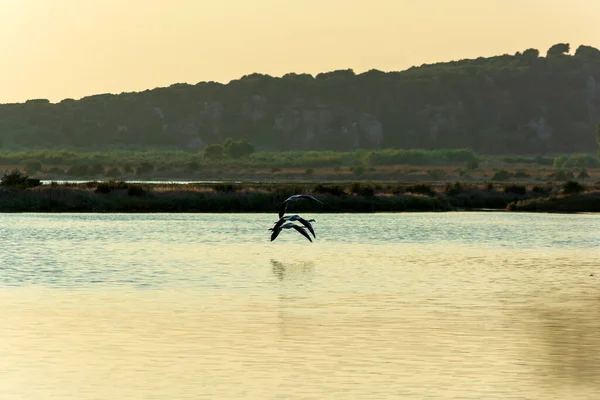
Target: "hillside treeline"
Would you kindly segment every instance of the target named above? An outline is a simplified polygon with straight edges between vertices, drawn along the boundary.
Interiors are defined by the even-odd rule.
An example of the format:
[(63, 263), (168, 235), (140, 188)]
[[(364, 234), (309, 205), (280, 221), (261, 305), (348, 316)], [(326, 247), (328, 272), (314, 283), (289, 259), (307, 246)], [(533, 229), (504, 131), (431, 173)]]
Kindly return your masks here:
[(600, 120), (600, 51), (590, 46), (580, 46), (572, 53), (568, 43), (553, 45), (543, 56), (534, 48), (513, 54), (425, 65), (398, 72), (383, 72), (376, 70), (356, 74), (351, 70), (339, 70), (315, 75), (289, 73), (280, 78), (259, 74), (251, 74), (225, 84), (204, 81), (194, 85), (180, 84), (133, 93), (94, 95), (77, 100), (67, 99), (55, 104), (43, 99), (30, 100), (24, 103), (0, 105), (0, 149), (9, 150), (65, 148), (94, 151), (117, 149), (163, 149), (196, 151), (229, 138), (234, 140), (247, 139), (260, 151), (321, 150), (346, 151), (355, 149), (408, 148), (434, 149), (469, 148), (481, 154), (548, 154), (578, 152), (593, 153), (596, 149), (595, 126)]

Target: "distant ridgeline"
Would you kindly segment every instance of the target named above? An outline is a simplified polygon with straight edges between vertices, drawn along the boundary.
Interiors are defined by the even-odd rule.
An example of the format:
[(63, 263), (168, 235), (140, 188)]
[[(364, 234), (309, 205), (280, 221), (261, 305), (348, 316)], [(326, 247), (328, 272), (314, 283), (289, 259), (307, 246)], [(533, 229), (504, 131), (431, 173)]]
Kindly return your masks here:
[(55, 104), (42, 100), (30, 100), (25, 103), (0, 105), (0, 149), (71, 148), (90, 150), (154, 148), (199, 150), (210, 144), (223, 143), (227, 138), (248, 140), (259, 150), (349, 150), (359, 148), (470, 148), (482, 154), (532, 154), (578, 152), (593, 153), (596, 149), (595, 126), (600, 120), (600, 51), (590, 46), (579, 46), (572, 56), (568, 44), (555, 44), (543, 58), (535, 48), (509, 55), (424, 65), (399, 72), (384, 72), (373, 70), (357, 75), (350, 69), (312, 75), (291, 73), (279, 78), (258, 74), (248, 75), (226, 84), (205, 81), (195, 85), (181, 84), (134, 93), (96, 95), (77, 100), (67, 99)]

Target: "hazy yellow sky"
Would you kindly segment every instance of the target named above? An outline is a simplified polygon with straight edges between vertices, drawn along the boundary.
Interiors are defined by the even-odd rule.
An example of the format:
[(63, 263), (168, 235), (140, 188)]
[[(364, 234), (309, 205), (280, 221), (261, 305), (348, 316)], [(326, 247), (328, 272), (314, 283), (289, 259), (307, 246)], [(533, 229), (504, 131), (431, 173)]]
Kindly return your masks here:
[(386, 71), (406, 69), (412, 65), (517, 52), (534, 46), (544, 55), (550, 45), (560, 42), (569, 42), (573, 52), (581, 43), (600, 48), (600, 0), (239, 0), (0, 0), (0, 103), (24, 101), (33, 98), (46, 98), (54, 102), (68, 97), (77, 98), (93, 94), (144, 90), (181, 82), (218, 81), (224, 83), (250, 73), (258, 72), (279, 76), (289, 72), (316, 73), (338, 69), (352, 68), (358, 73), (374, 68)]

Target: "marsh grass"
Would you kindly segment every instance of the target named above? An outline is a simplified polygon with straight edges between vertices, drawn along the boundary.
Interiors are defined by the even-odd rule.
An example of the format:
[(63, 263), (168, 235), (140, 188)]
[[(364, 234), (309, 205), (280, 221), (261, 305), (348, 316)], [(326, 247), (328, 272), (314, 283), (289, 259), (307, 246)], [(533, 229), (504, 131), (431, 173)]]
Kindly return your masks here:
[(507, 184), (505, 185), (504, 186), (504, 192), (507, 193), (513, 193), (521, 195), (525, 195), (527, 191), (527, 189), (525, 185), (515, 184)]
[[(313, 193), (320, 188), (309, 185), (300, 187), (293, 185), (271, 185), (267, 187), (244, 187), (237, 190), (228, 192), (212, 190), (206, 187), (181, 185), (177, 186), (126, 184), (115, 182), (88, 182), (84, 184), (50, 185), (24, 190), (5, 192), (0, 198), (0, 211), (7, 212), (195, 212), (276, 212), (277, 205), (289, 195), (297, 193)], [(295, 212), (307, 211), (316, 212), (359, 212), (425, 210), (449, 210), (449, 205), (439, 199), (425, 196), (416, 197), (408, 195), (376, 196), (372, 186), (361, 184), (354, 186), (355, 193), (337, 188), (328, 193), (320, 193), (319, 198), (327, 205), (323, 206), (310, 202), (298, 202), (292, 206)]]
[(241, 188), (239, 186), (233, 183), (226, 182), (224, 183), (220, 183), (214, 184), (213, 189), (213, 190), (217, 192), (228, 193), (232, 193), (237, 191)]
[(367, 181), (331, 184), (315, 183), (242, 183), (137, 184), (114, 180), (105, 182), (91, 181), (80, 183), (53, 184), (19, 190), (3, 190), (0, 196), (0, 211), (61, 212), (275, 212), (279, 203), (291, 195), (301, 193), (313, 194), (324, 202), (324, 206), (309, 202), (294, 202), (291, 212), (327, 213), (332, 212), (384, 212), (407, 211), (445, 211), (455, 209), (476, 209), (481, 208), (506, 209), (510, 203), (539, 199), (560, 191), (560, 186), (555, 187), (548, 184), (541, 190), (489, 190), (488, 184), (463, 182), (409, 185), (371, 182)]
[(428, 195), (432, 195), (435, 193), (434, 192), (431, 185), (429, 184), (420, 183), (412, 185), (411, 185), (404, 187), (404, 191), (408, 193), (415, 193)]
[(535, 193), (545, 194), (546, 193), (550, 193), (552, 190), (552, 184), (548, 184), (544, 186), (538, 185), (534, 185), (531, 190)]
[(535, 198), (510, 203), (506, 206), (508, 211), (546, 212), (600, 212), (600, 191), (592, 191), (587, 193), (569, 194), (551, 195), (547, 197)]
[(333, 184), (322, 184), (320, 183), (315, 185), (312, 189), (313, 193), (320, 194), (330, 194), (336, 196), (342, 196), (346, 194), (345, 190), (344, 189), (341, 185)]
[(130, 196), (140, 197), (144, 196), (148, 193), (146, 189), (141, 185), (137, 184), (133, 184), (128, 186), (127, 191), (127, 195)]
[(371, 197), (375, 195), (375, 185), (371, 184), (367, 184), (358, 182), (355, 182), (350, 185), (349, 189), (350, 193), (366, 197)]
[(445, 188), (445, 193), (450, 196), (454, 196), (459, 194), (463, 192), (463, 188), (461, 184), (462, 183), (456, 182), (454, 183), (446, 183)]

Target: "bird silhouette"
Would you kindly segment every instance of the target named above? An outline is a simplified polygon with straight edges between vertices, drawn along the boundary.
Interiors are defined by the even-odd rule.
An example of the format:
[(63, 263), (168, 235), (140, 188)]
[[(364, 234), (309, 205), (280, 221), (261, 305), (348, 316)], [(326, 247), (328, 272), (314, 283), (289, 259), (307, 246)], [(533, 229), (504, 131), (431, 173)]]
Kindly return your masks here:
[(309, 230), (312, 235), (316, 238), (316, 235), (312, 226), (310, 222), (315, 222), (315, 220), (313, 219), (307, 220), (303, 218), (298, 215), (291, 215), (293, 216), (289, 216), (281, 217), (279, 221), (276, 222), (273, 228), (273, 229), (277, 229), (282, 226), (285, 222), (296, 221), (300, 222), (303, 225)]
[(321, 204), (325, 204), (311, 195), (299, 194), (297, 195), (293, 195), (278, 205), (278, 212), (279, 218), (282, 218), (285, 213), (287, 209), (287, 204), (291, 201), (296, 201), (304, 199), (313, 201), (317, 202)]
[(286, 222), (278, 227), (275, 227), (268, 229), (274, 232), (272, 233), (271, 237), (271, 241), (275, 240), (283, 229), (294, 229), (305, 237), (311, 242), (312, 242), (312, 240), (309, 235), (303, 227), (294, 224), (294, 223), (290, 222)]

